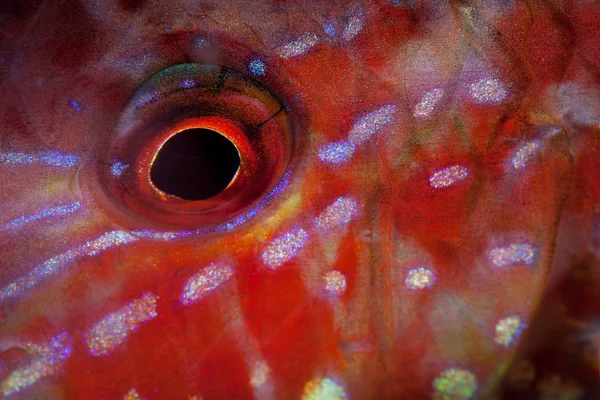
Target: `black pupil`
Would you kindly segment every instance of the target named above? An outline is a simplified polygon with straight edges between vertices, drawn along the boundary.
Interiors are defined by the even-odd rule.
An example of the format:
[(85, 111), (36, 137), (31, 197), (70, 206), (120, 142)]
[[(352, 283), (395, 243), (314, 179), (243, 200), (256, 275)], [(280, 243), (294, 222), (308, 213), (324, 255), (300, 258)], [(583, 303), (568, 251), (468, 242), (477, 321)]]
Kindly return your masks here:
[(241, 164), (239, 154), (233, 143), (217, 132), (207, 129), (194, 128), (180, 132), (171, 137), (160, 149), (150, 170), (150, 179), (157, 188), (166, 193), (187, 200), (194, 201), (208, 199), (215, 196), (224, 190), (232, 180)]

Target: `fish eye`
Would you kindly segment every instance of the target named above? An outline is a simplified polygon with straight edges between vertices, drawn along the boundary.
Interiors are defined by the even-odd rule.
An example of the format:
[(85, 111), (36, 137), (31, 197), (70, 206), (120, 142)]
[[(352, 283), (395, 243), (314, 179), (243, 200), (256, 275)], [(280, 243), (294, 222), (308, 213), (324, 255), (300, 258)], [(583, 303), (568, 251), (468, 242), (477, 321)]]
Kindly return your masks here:
[(240, 163), (240, 156), (236, 147), (227, 137), (216, 131), (203, 128), (190, 128), (177, 133), (167, 140), (157, 153), (150, 170), (150, 180), (155, 187), (166, 194), (190, 201), (206, 200), (219, 194), (233, 181), (239, 169)]
[(113, 137), (105, 143), (100, 144), (99, 154), (111, 160), (109, 169), (105, 163), (98, 164), (93, 171), (96, 184), (102, 188), (101, 197), (105, 207), (122, 223), (153, 229), (210, 229), (243, 214), (269, 192), (283, 177), (292, 149), (292, 136), (286, 110), (281, 101), (263, 85), (241, 72), (221, 65), (194, 63), (174, 65), (164, 69), (142, 83), (127, 102), (116, 125)]

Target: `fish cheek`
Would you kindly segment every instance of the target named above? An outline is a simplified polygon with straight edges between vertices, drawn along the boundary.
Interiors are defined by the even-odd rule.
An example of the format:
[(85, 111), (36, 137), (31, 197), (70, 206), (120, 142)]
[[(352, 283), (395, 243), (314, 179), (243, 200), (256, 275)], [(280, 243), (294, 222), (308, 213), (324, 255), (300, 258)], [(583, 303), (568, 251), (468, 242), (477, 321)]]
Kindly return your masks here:
[[(514, 347), (499, 346), (494, 328), (505, 316), (516, 315), (525, 322), (535, 315), (550, 274), (559, 223), (574, 172), (572, 160), (557, 141), (544, 148), (542, 155), (523, 170), (515, 170), (506, 164), (514, 150), (501, 145), (491, 150), (476, 165), (469, 165), (467, 158), (459, 163), (470, 167), (470, 178), (436, 190), (424, 183), (410, 197), (396, 196), (400, 204), (393, 235), (406, 244), (397, 247), (394, 256), (400, 268), (395, 278), (400, 285), (412, 268), (423, 266), (435, 273), (435, 284), (416, 295), (397, 296), (398, 320), (395, 333), (402, 342), (410, 340), (415, 349), (421, 349), (422, 368), (412, 378), (428, 374), (433, 379), (443, 364), (470, 365), (483, 376), (500, 376), (514, 355)], [(518, 249), (532, 253), (520, 260), (509, 261), (505, 256)], [(425, 328), (418, 337), (409, 335), (423, 318)], [(411, 209), (411, 203), (424, 212), (405, 215), (399, 210)], [(412, 187), (425, 180), (408, 178), (405, 187)], [(448, 165), (457, 164), (457, 159), (448, 159)], [(426, 365), (437, 365), (429, 371)]]
[[(247, 230), (242, 241), (236, 233), (223, 243), (223, 232), (241, 227), (269, 206), (285, 185), (284, 172), (291, 145), (288, 133), (276, 129), (287, 124), (284, 108), (279, 105), (250, 121), (249, 103), (253, 106), (258, 103), (238, 101), (240, 116), (247, 118), (244, 134), (254, 133), (254, 146), (265, 168), (241, 172), (267, 181), (243, 186), (253, 190), (253, 199), (237, 200), (238, 212), (208, 224), (211, 232), (177, 231), (180, 239), (192, 234), (201, 239), (171, 245), (167, 243), (174, 224), (163, 224), (147, 238), (140, 240), (97, 199), (103, 189), (93, 185), (88, 171), (102, 171), (103, 178), (93, 180), (109, 184), (134, 168), (100, 150), (111, 146), (116, 124), (128, 97), (136, 88), (135, 79), (125, 79), (122, 72), (111, 75), (111, 68), (84, 71), (87, 53), (83, 50), (81, 63), (59, 60), (51, 65), (35, 60), (35, 56), (26, 52), (23, 58), (44, 68), (39, 74), (30, 66), (17, 70), (11, 78), (24, 84), (13, 88), (21, 124), (31, 123), (28, 130), (2, 128), (2, 136), (10, 145), (2, 149), (2, 173), (12, 174), (11, 184), (14, 188), (6, 202), (13, 205), (7, 214), (11, 229), (0, 234), (10, 234), (11, 240), (2, 240), (2, 253), (11, 255), (9, 272), (2, 274), (2, 314), (9, 317), (2, 322), (3, 338), (23, 335), (18, 343), (32, 343), (44, 350), (35, 356), (52, 358), (39, 377), (44, 378), (62, 370), (62, 357), (74, 355), (66, 369), (65, 382), (71, 383), (64, 397), (122, 396), (126, 391), (112, 382), (112, 375), (86, 366), (120, 365), (122, 376), (132, 377), (154, 362), (153, 356), (169, 358), (171, 349), (164, 347), (149, 352), (163, 335), (174, 335), (168, 343), (180, 349), (189, 347), (194, 350), (174, 356), (163, 382), (166, 391), (190, 362), (192, 355), (207, 361), (205, 371), (189, 368), (187, 382), (196, 382), (195, 372), (212, 375), (210, 364), (222, 365), (219, 374), (227, 375), (234, 381), (224, 359), (241, 357), (230, 337), (218, 338), (227, 328), (219, 324), (220, 319), (210, 307), (190, 315), (182, 321), (167, 311), (171, 307), (181, 310), (181, 291), (188, 279), (214, 259), (224, 260), (220, 250), (206, 244), (217, 242), (226, 247), (236, 245), (248, 249), (251, 235)], [(160, 300), (165, 306), (157, 311), (166, 319), (155, 320), (150, 326), (156, 333), (129, 351), (117, 352), (103, 362), (97, 356), (104, 353), (94, 333), (102, 330), (102, 325), (94, 331), (93, 327), (127, 305), (142, 311), (130, 323), (130, 333), (154, 315), (153, 302)], [(44, 352), (62, 329), (67, 329), (73, 343)], [(15, 382), (23, 370), (19, 364), (4, 381), (3, 389), (22, 390)], [(239, 369), (238, 397), (249, 398), (246, 370)], [(215, 320), (213, 328), (200, 332), (188, 325), (193, 320)], [(247, 165), (252, 166), (248, 143), (236, 142)], [(250, 79), (237, 72), (239, 82), (245, 83), (238, 91), (245, 94), (251, 91)], [(46, 383), (37, 383), (26, 395), (47, 390)], [(99, 387), (94, 371), (107, 378), (105, 391)], [(61, 46), (76, 46), (78, 40), (61, 37)], [(228, 385), (214, 385), (204, 389), (210, 395), (211, 389), (228, 391)], [(181, 398), (193, 392), (195, 387), (181, 386)], [(211, 119), (212, 128), (218, 130), (227, 125)], [(221, 93), (234, 80), (222, 81)], [(173, 277), (180, 268), (187, 268), (185, 275)], [(47, 68), (57, 73), (52, 79), (45, 75)], [(167, 332), (154, 327), (167, 327), (171, 321), (174, 327)], [(61, 51), (66, 50), (50, 40), (49, 45)], [(127, 227), (141, 227), (138, 218)], [(136, 361), (119, 364), (124, 357)], [(151, 387), (151, 381), (142, 381), (143, 387)], [(38, 96), (35, 86), (43, 83)], [(197, 222), (187, 227), (202, 228)], [(19, 148), (8, 156), (3, 152)], [(66, 70), (81, 72), (71, 76)], [(9, 116), (13, 109), (3, 109)], [(201, 238), (207, 232), (210, 239)], [(148, 142), (137, 139), (136, 144)]]

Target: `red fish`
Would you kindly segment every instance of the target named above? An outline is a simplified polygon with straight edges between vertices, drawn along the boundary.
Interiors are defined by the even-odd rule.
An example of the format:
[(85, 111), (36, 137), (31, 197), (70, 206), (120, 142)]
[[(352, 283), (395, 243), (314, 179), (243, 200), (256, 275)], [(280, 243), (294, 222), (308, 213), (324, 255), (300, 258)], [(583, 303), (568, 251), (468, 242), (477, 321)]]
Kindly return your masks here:
[[(442, 2), (388, 0), (359, 2), (209, 1), (115, 1), (4, 1), (0, 34), (0, 206), (0, 396), (12, 399), (463, 399), (593, 395), (598, 388), (598, 357), (580, 352), (572, 356), (584, 367), (551, 370), (548, 366), (570, 351), (567, 338), (580, 337), (593, 351), (600, 340), (594, 325), (599, 311), (600, 207), (600, 7), (589, 1), (556, 2), (494, 1)], [(520, 349), (519, 361), (504, 380)]]

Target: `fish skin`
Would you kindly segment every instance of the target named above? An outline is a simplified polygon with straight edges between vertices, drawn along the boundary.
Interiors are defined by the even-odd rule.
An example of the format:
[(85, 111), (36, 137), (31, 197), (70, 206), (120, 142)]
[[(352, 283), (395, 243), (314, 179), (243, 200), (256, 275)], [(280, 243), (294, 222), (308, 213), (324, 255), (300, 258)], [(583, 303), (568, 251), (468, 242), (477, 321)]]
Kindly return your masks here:
[[(0, 235), (0, 287), (5, 287), (49, 259), (115, 230), (129, 231), (154, 225), (130, 216), (103, 189), (97, 171), (113, 160), (106, 159), (121, 112), (135, 90), (149, 77), (172, 65), (190, 62), (221, 64), (248, 74), (248, 62), (259, 55), (268, 68), (262, 82), (285, 104), (293, 135), (290, 185), (251, 220), (236, 229), (169, 241), (141, 239), (94, 254), (80, 257), (34, 287), (0, 303), (1, 381), (34, 358), (26, 343), (47, 343), (53, 335), (68, 331), (74, 347), (58, 373), (6, 398), (121, 399), (133, 389), (145, 399), (301, 398), (307, 382), (317, 378), (334, 380), (354, 399), (432, 398), (433, 382), (445, 368), (464, 368), (474, 373), (479, 384), (473, 398), (484, 397), (496, 387), (519, 346), (505, 348), (494, 343), (494, 323), (512, 313), (532, 321), (545, 289), (587, 322), (599, 313), (588, 298), (574, 302), (561, 285), (577, 260), (593, 271), (598, 272), (598, 236), (600, 115), (592, 100), (599, 97), (598, 6), (581, 2), (549, 4), (504, 2), (435, 5), (424, 2), (414, 9), (385, 2), (235, 2), (136, 1), (102, 2), (68, 0), (57, 2), (6, 2), (1, 32), (0, 151), (40, 152), (53, 150), (81, 156), (82, 163), (74, 170), (0, 164), (1, 223), (76, 199), (84, 209), (60, 219), (39, 222)], [(101, 320), (148, 292), (156, 296), (156, 317), (146, 319), (109, 355), (93, 356), (86, 346), (86, 333)], [(316, 156), (321, 145), (345, 139), (360, 118), (390, 103), (397, 106), (392, 117), (341, 166), (327, 165)], [(228, 265), (234, 274), (193, 304), (182, 305), (179, 297), (189, 278), (215, 262)], [(308, 230), (308, 243), (290, 260), (274, 269), (264, 265), (260, 252), (276, 238), (299, 227)], [(524, 241), (536, 243), (534, 267), (491, 268), (486, 257), (491, 247)], [(360, 210), (347, 225), (324, 233), (312, 228), (313, 219), (340, 196), (352, 195)], [(468, 100), (469, 83), (493, 70), (511, 89), (506, 102), (476, 105)], [(350, 41), (327, 37), (320, 25), (331, 18), (341, 27), (359, 10), (365, 21), (362, 30)], [(506, 165), (520, 143), (543, 138), (543, 150), (518, 174)], [(410, 293), (405, 287), (405, 272), (425, 264), (436, 272), (436, 283), (429, 289)], [(437, 170), (456, 164), (469, 168), (468, 179), (438, 190), (428, 180)], [(427, 90), (441, 86), (445, 93), (429, 119), (417, 120), (410, 112)], [(322, 292), (322, 274), (335, 268), (347, 276), (347, 290), (338, 297)], [(277, 56), (277, 49), (311, 32), (320, 40), (303, 54), (287, 58)], [(254, 386), (253, 367), (268, 365), (266, 383)], [(533, 331), (533, 340), (543, 337), (543, 332)], [(69, 106), (76, 99), (82, 110)]]

